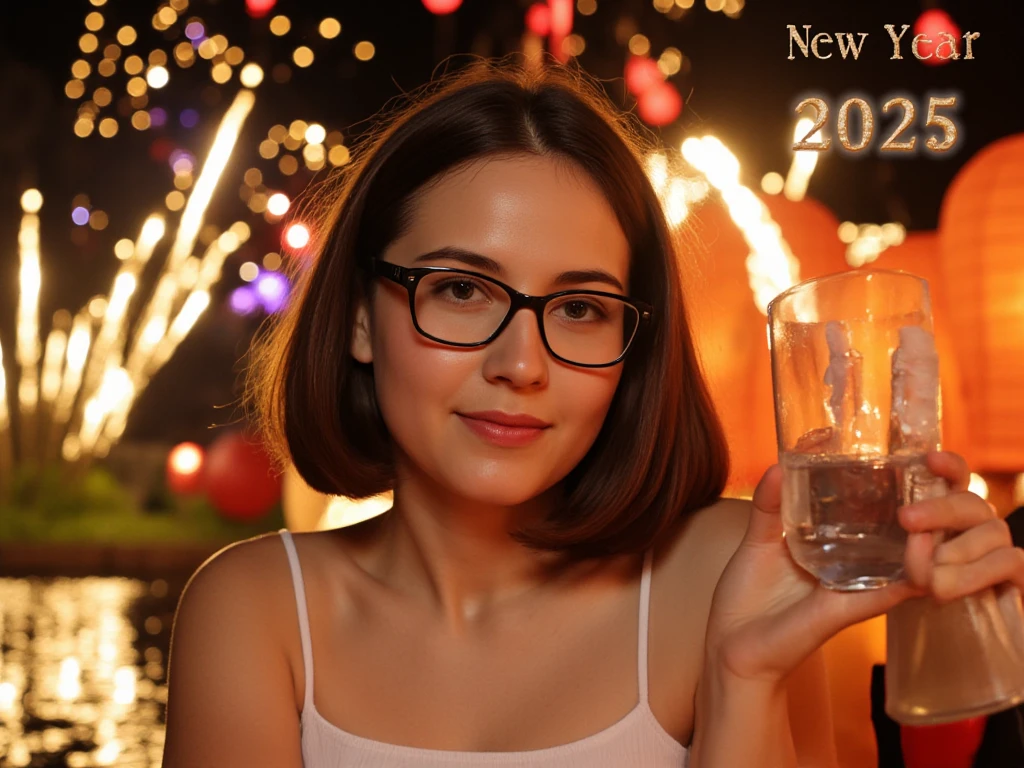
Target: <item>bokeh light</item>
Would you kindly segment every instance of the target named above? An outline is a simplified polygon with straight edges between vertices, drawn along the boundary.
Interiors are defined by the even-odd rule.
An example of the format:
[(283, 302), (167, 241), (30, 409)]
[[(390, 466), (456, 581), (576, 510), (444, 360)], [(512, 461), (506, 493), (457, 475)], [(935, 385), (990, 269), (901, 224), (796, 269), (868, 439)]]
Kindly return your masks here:
[(356, 58), (361, 61), (369, 61), (375, 54), (375, 46), (370, 41), (359, 41), (354, 47), (353, 51)]
[(242, 280), (246, 282), (252, 282), (256, 280), (259, 275), (259, 269), (258, 265), (251, 261), (247, 261), (240, 265), (239, 270), (239, 275)]
[(137, 39), (137, 34), (135, 29), (131, 26), (126, 25), (121, 27), (118, 31), (116, 37), (118, 42), (123, 46), (128, 46), (133, 44)]
[(305, 141), (310, 144), (319, 144), (323, 143), (326, 137), (326, 131), (322, 125), (315, 123), (308, 125), (304, 135)]
[(124, 64), (125, 73), (133, 76), (141, 73), (144, 67), (144, 63), (140, 56), (132, 55), (125, 59)]
[(319, 34), (326, 39), (332, 39), (338, 36), (341, 32), (341, 24), (334, 18), (329, 17), (322, 20), (319, 25)]
[(182, 111), (179, 117), (179, 121), (182, 126), (186, 128), (193, 128), (199, 123), (199, 113), (194, 109), (189, 108)]
[(347, 164), (350, 160), (350, 151), (345, 145), (338, 145), (331, 148), (328, 154), (328, 159), (332, 166), (336, 167)]
[(259, 304), (256, 294), (252, 287), (247, 285), (238, 287), (230, 294), (230, 305), (232, 310), (237, 314), (244, 315), (248, 315), (255, 311)]
[(310, 66), (313, 62), (314, 58), (314, 52), (307, 46), (300, 46), (293, 51), (292, 59), (296, 66), (303, 68)]
[(271, 11), (276, 4), (276, 0), (246, 0), (246, 9), (248, 14), (254, 18), (261, 18)]
[(103, 211), (101, 210), (91, 211), (89, 218), (89, 227), (98, 231), (106, 228), (109, 222), (109, 216)]
[(286, 228), (285, 232), (284, 241), (287, 246), (293, 249), (300, 249), (304, 247), (309, 243), (310, 237), (310, 233), (308, 229), (304, 224), (298, 223), (292, 223)]
[(34, 188), (31, 188), (24, 191), (21, 196), (20, 202), (23, 212), (31, 214), (38, 213), (43, 203), (43, 197), (40, 191)]
[(266, 271), (258, 277), (256, 284), (256, 290), (259, 301), (267, 312), (273, 313), (278, 311), (283, 307), (287, 294), (288, 285), (285, 277), (279, 273)]
[(424, 7), (429, 11), (437, 15), (442, 15), (451, 13), (458, 9), (462, 4), (462, 0), (422, 0)]
[(176, 445), (170, 453), (168, 462), (173, 471), (180, 474), (194, 474), (201, 469), (203, 462), (203, 452), (201, 447), (194, 443), (187, 442)]
[(633, 55), (640, 56), (646, 56), (650, 50), (650, 42), (648, 38), (642, 34), (637, 33), (631, 37), (628, 43), (628, 48)]
[(146, 80), (149, 85), (154, 88), (162, 88), (169, 82), (169, 74), (167, 69), (163, 66), (153, 66), (148, 71), (146, 75)]
[(272, 18), (269, 26), (271, 33), (277, 36), (282, 36), (288, 33), (291, 28), (291, 23), (287, 16), (279, 15)]
[(784, 177), (779, 172), (769, 172), (762, 177), (761, 184), (762, 190), (767, 194), (772, 195), (776, 195), (781, 193), (783, 189), (785, 181)]
[(217, 84), (225, 84), (231, 79), (232, 73), (232, 69), (230, 65), (225, 62), (218, 62), (211, 68), (211, 77)]
[(267, 203), (267, 211), (275, 216), (282, 216), (288, 211), (290, 203), (287, 195), (279, 192), (271, 195)]
[(239, 79), (243, 86), (250, 88), (255, 88), (262, 82), (264, 75), (262, 68), (256, 63), (250, 62), (244, 66), (240, 73)]
[(282, 156), (277, 164), (281, 173), (287, 176), (294, 175), (298, 170), (299, 164), (297, 159), (291, 155)]
[(168, 209), (172, 211), (177, 211), (184, 207), (185, 201), (185, 197), (181, 191), (175, 190), (166, 195), (165, 200), (165, 204)]
[(131, 258), (135, 251), (135, 247), (133, 241), (127, 238), (123, 238), (118, 240), (114, 247), (114, 251), (115, 255), (119, 260), (123, 261)]

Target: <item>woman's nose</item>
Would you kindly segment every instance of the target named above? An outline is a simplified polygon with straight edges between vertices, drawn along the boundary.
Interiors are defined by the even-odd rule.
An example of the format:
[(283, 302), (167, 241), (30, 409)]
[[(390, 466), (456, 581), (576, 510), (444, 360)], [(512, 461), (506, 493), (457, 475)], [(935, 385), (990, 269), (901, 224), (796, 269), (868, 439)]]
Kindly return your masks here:
[(528, 309), (520, 309), (499, 336), (486, 347), (486, 358), (484, 364), (484, 375), (489, 380), (504, 380), (518, 387), (540, 386), (547, 382), (549, 365), (551, 360), (544, 343), (536, 315)]

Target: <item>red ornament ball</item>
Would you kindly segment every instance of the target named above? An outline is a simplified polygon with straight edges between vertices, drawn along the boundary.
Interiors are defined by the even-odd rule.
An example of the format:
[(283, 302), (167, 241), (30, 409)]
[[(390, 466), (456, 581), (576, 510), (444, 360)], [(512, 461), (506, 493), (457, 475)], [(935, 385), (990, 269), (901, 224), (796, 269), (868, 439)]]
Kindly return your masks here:
[(530, 6), (527, 10), (525, 19), (526, 25), (530, 32), (538, 36), (545, 37), (550, 34), (551, 28), (551, 13), (550, 8), (546, 3), (537, 2)]
[(268, 14), (272, 8), (276, 5), (276, 0), (246, 0), (246, 10), (249, 15), (254, 18), (260, 18)]
[(679, 115), (683, 105), (682, 98), (674, 86), (669, 83), (662, 81), (650, 87), (638, 96), (638, 112), (643, 121), (654, 126), (664, 126), (674, 121)]
[[(927, 42), (923, 39), (918, 46), (918, 53), (922, 58), (922, 63), (932, 66), (940, 66), (945, 64), (950, 60), (935, 55), (937, 48), (941, 47), (942, 56), (948, 56), (955, 50), (964, 55), (960, 48), (963, 42), (960, 38), (961, 32), (954, 20), (945, 11), (938, 9), (932, 9), (924, 12), (917, 18), (912, 31), (915, 36), (920, 34), (927, 36)], [(954, 38), (953, 47), (941, 33), (947, 33)]]
[(421, 0), (428, 11), (437, 15), (445, 15), (453, 12), (461, 6), (463, 0)]
[(654, 60), (645, 56), (631, 56), (625, 66), (624, 78), (628, 90), (635, 96), (639, 96), (655, 85), (664, 82), (664, 75)]
[(279, 501), (281, 493), (281, 481), (269, 456), (255, 438), (243, 432), (232, 432), (219, 437), (209, 448), (206, 459), (206, 489), (208, 501), (226, 518), (238, 521), (253, 521), (265, 515)]

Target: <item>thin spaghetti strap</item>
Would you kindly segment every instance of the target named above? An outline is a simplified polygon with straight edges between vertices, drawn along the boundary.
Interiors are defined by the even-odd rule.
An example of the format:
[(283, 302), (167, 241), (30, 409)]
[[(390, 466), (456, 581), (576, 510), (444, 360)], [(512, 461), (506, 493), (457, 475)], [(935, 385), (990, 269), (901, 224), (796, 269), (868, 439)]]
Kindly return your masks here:
[(308, 615), (308, 610), (305, 596), (304, 583), (297, 552), (292, 535), (286, 528), (279, 531), (287, 553), (294, 587), (302, 650), (305, 686), (303, 713), (312, 708), (313, 696), (313, 660)]
[(645, 552), (642, 573), (640, 591), (639, 626), (638, 649), (638, 676), (640, 700), (640, 704), (648, 704), (648, 631), (650, 608), (651, 581), (653, 561), (653, 547)]

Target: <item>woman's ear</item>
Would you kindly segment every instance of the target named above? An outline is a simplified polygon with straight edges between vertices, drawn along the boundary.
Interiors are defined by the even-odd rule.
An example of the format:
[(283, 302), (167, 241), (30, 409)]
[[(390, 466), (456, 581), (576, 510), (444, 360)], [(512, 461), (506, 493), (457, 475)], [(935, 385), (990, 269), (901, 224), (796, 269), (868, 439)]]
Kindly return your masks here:
[(371, 363), (373, 358), (372, 351), (372, 339), (370, 325), (370, 314), (368, 305), (365, 300), (360, 300), (357, 305), (354, 321), (350, 350), (353, 357), (361, 363)]

